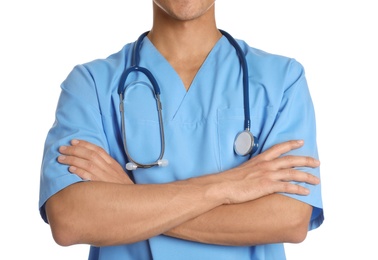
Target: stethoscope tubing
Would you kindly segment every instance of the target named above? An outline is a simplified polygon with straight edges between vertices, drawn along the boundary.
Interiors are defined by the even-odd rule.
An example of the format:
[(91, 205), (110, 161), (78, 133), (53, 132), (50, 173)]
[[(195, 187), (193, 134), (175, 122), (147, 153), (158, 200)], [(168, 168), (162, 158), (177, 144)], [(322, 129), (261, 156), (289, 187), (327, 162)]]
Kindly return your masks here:
[(250, 129), (250, 121), (249, 100), (249, 79), (248, 66), (242, 50), (240, 46), (232, 36), (228, 33), (222, 30), (219, 30), (228, 40), (233, 46), (235, 49), (241, 65), (242, 66), (243, 76), (243, 91), (244, 113), (244, 129), (249, 131)]
[[(163, 127), (162, 108), (160, 98), (160, 88), (155, 78), (149, 70), (143, 67), (139, 66), (140, 56), (139, 49), (140, 51), (140, 46), (144, 37), (146, 37), (149, 31), (147, 31), (140, 35), (136, 42), (134, 44), (132, 54), (131, 66), (125, 69), (121, 75), (118, 87), (118, 93), (120, 100), (121, 124), (121, 129), (124, 149), (129, 162), (126, 166), (127, 170), (133, 171), (137, 168), (149, 168), (155, 166), (166, 166), (169, 162), (163, 159), (165, 148), (164, 125)], [(127, 77), (131, 72), (140, 72), (144, 74), (151, 83), (156, 101), (158, 113), (160, 137), (161, 141), (161, 150), (158, 159), (152, 163), (140, 163), (134, 160), (129, 153), (127, 146), (126, 135), (126, 130), (124, 114), (124, 106), (123, 101), (127, 87), (125, 85)], [(258, 140), (251, 134), (250, 129), (249, 93), (249, 83), (248, 66), (243, 52), (240, 46), (232, 36), (223, 30), (219, 30), (228, 40), (235, 49), (240, 62), (243, 74), (243, 92), (244, 114), (244, 128), (245, 130), (238, 134), (235, 141), (235, 144), (242, 143), (241, 149), (235, 149), (236, 153), (242, 156), (249, 154), (251, 155), (258, 148)], [(244, 138), (240, 138), (241, 135)]]

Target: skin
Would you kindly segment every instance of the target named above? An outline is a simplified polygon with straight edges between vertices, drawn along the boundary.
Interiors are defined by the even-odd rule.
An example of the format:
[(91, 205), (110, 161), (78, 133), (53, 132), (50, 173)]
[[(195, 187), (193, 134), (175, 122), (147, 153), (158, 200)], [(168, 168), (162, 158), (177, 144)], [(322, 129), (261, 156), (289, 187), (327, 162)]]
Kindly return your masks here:
[(167, 60), (180, 76), (186, 89), (189, 89), (191, 83), (195, 75), (211, 50), (216, 43), (222, 36), (216, 26), (214, 1), (204, 0), (178, 0), (180, 1), (168, 0), (162, 1), (155, 0), (153, 6), (153, 26), (148, 36), (151, 41), (160, 52)]
[[(60, 147), (58, 161), (69, 166), (70, 172), (90, 181), (77, 183), (69, 186), (52, 196), (46, 203), (45, 208), (55, 241), (60, 245), (87, 244), (101, 246), (125, 244), (140, 241), (161, 234), (199, 242), (227, 245), (254, 245), (270, 243), (287, 242), (298, 243), (305, 239), (312, 210), (310, 205), (277, 193), (292, 193), (306, 196), (310, 192), (301, 186), (293, 184), (289, 181), (319, 184), (319, 179), (305, 172), (295, 170), (294, 167), (318, 167), (320, 162), (314, 158), (303, 156), (284, 156), (288, 152), (304, 145), (302, 140), (294, 140), (275, 145), (247, 162), (233, 169), (196, 178), (163, 184), (152, 184), (136, 185), (128, 177), (121, 166), (101, 148), (83, 140), (73, 140), (71, 145)], [(154, 0), (153, 5), (154, 15), (153, 26), (148, 36), (154, 45), (170, 63), (180, 76), (186, 89), (188, 89), (196, 73), (211, 49), (221, 36), (215, 25), (214, 1), (198, 0)]]

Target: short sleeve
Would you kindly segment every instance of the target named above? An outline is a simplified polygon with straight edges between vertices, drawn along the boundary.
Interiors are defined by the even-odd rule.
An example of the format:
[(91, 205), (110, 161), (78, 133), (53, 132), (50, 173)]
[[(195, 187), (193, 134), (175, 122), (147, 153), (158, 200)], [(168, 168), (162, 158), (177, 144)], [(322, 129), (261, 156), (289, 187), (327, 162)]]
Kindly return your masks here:
[[(315, 111), (307, 83), (303, 66), (295, 60), (291, 59), (287, 69), (283, 88), (282, 97), (274, 123), (270, 133), (264, 143), (263, 150), (267, 149), (275, 144), (290, 140), (300, 139), (304, 140), (304, 146), (287, 154), (310, 156), (315, 158), (319, 158), (317, 146), (317, 140)], [(319, 227), (323, 220), (323, 207), (321, 193), (321, 184), (317, 185), (313, 185), (302, 183), (300, 184), (310, 190), (310, 195), (306, 196), (287, 194), (286, 195), (312, 205), (314, 207), (311, 221), (309, 229)], [(297, 168), (303, 171), (308, 172), (320, 178), (320, 168)]]
[(61, 86), (61, 92), (56, 110), (55, 121), (48, 133), (45, 143), (40, 175), (40, 190), (39, 205), (40, 213), (45, 222), (47, 222), (44, 206), (46, 200), (59, 191), (72, 184), (83, 181), (79, 176), (72, 174), (68, 171), (68, 167), (57, 162), (57, 158), (59, 155), (58, 148), (62, 145), (68, 145), (73, 138), (84, 138), (89, 141), (99, 145), (103, 146), (105, 138), (103, 133), (101, 117), (95, 85), (89, 72), (83, 65), (75, 67), (68, 76)]

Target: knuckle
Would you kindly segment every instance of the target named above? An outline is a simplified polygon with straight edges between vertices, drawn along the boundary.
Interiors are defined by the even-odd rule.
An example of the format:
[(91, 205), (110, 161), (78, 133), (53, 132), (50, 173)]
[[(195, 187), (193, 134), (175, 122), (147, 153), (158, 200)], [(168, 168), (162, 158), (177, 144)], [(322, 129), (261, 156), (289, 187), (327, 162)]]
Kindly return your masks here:
[(306, 164), (309, 165), (313, 165), (315, 160), (313, 159), (315, 158), (310, 157), (306, 157)]
[(309, 183), (314, 184), (318, 184), (319, 182), (319, 181), (318, 177), (315, 176), (309, 173), (307, 174), (307, 178), (306, 182)]
[(292, 180), (295, 179), (296, 175), (297, 175), (297, 171), (293, 168), (290, 168), (286, 170), (287, 175), (288, 179)]
[(70, 165), (76, 165), (77, 163), (76, 157), (72, 156), (66, 156), (65, 159), (65, 164)]
[(104, 152), (104, 151), (101, 147), (97, 146), (95, 146), (93, 150), (95, 153), (100, 154)]
[(291, 145), (290, 144), (286, 142), (282, 143), (278, 143), (274, 145), (273, 145), (271, 149), (276, 151), (277, 152), (281, 153), (281, 152), (286, 150), (289, 148), (287, 147)]
[(291, 183), (287, 182), (282, 182), (283, 190), (283, 192), (291, 192), (293, 187), (292, 187), (293, 185)]
[(278, 144), (274, 144), (272, 147), (272, 149), (278, 149), (286, 144), (282, 143), (276, 143)]
[(78, 153), (78, 147), (73, 146), (69, 146), (68, 145), (67, 150), (71, 155), (74, 155)]
[(83, 180), (92, 180), (92, 178), (90, 174), (86, 172), (83, 172), (83, 173), (79, 175)]
[(96, 166), (93, 162), (89, 161), (87, 164), (87, 168), (89, 172), (93, 172), (96, 168)]
[(260, 186), (263, 187), (269, 187), (271, 184), (271, 180), (268, 178), (261, 178), (260, 181)]
[(258, 170), (266, 168), (265, 167), (265, 163), (266, 165), (265, 161), (258, 161), (260, 162), (256, 162), (254, 166), (254, 169)]
[(274, 192), (275, 192), (275, 185), (273, 185), (272, 181), (267, 178), (261, 178), (257, 187), (257, 190), (260, 192), (258, 193), (270, 194)]
[(90, 151), (89, 154), (89, 159), (94, 162), (98, 160), (100, 156), (99, 155), (96, 151)]
[(320, 165), (319, 164), (318, 160), (313, 157), (308, 156), (307, 158), (306, 156), (306, 165), (311, 167), (315, 167)]
[(295, 160), (295, 156), (291, 155), (288, 155), (284, 157), (287, 163), (291, 165), (292, 164), (293, 164)]

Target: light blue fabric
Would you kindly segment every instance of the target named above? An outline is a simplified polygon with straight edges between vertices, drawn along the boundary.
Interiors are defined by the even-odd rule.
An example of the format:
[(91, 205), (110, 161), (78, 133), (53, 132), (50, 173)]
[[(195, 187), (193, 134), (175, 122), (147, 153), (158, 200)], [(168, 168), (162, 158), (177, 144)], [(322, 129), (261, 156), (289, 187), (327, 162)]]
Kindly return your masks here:
[[(222, 171), (238, 165), (248, 159), (235, 155), (233, 145), (236, 134), (244, 129), (242, 70), (235, 51), (226, 38), (222, 37), (213, 49), (197, 74), (189, 90), (186, 91), (178, 75), (147, 38), (143, 40), (140, 53), (141, 57), (140, 65), (147, 68), (152, 72), (160, 86), (166, 141), (166, 150), (164, 158), (169, 160), (168, 167), (154, 167), (150, 169), (137, 169), (134, 173), (136, 183), (163, 183)], [(121, 126), (117, 88), (120, 77), (125, 67), (130, 65), (132, 44), (128, 44), (119, 52), (105, 59), (97, 60), (75, 67), (61, 86), (62, 90), (56, 113), (56, 120), (47, 137), (41, 172), (40, 197), (39, 208), (42, 216), (47, 223), (43, 205), (49, 197), (65, 187), (76, 182), (83, 181), (79, 177), (68, 172), (67, 167), (57, 163), (58, 147), (67, 144), (74, 138), (87, 140), (101, 146), (123, 166), (126, 162), (121, 140)], [(318, 157), (317, 151), (315, 117), (303, 67), (293, 59), (267, 53), (250, 47), (244, 41), (238, 41), (245, 53), (249, 69), (250, 94), (251, 131), (260, 141), (259, 153), (278, 143), (292, 139), (305, 139), (305, 146), (290, 153)], [(266, 245), (251, 247), (231, 247), (202, 244), (163, 236), (159, 236), (149, 240), (129, 245), (99, 248), (91, 247), (90, 259), (191, 259), (276, 259), (286, 259), (282, 244)], [(126, 82), (127, 89), (124, 98), (128, 148), (134, 159), (143, 163), (155, 161), (160, 152), (160, 138), (155, 99), (152, 94), (151, 85), (142, 73), (134, 74)], [(309, 229), (317, 228), (323, 221), (321, 186), (306, 185), (312, 191), (309, 196), (287, 195), (314, 206), (313, 214)], [(319, 176), (319, 169), (303, 169), (307, 171)]]

